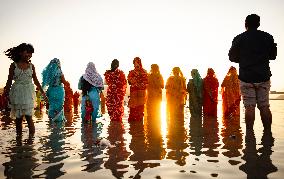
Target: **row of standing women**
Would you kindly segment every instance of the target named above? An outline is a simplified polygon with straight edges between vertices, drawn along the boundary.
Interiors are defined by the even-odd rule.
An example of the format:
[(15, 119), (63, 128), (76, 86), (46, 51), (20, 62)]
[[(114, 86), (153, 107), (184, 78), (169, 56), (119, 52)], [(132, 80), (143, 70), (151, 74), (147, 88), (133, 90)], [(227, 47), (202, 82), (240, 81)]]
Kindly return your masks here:
[[(9, 49), (5, 53), (13, 62), (10, 67), (8, 78), (4, 91), (3, 96), (9, 98), (11, 110), (11, 114), (16, 118), (16, 125), (17, 133), (21, 133), (22, 129), (22, 121), (25, 116), (31, 133), (34, 133), (34, 126), (32, 118), (32, 113), (34, 106), (35, 97), (34, 83), (41, 93), (47, 105), (49, 118), (53, 121), (62, 121), (64, 118), (64, 98), (65, 94), (64, 89), (71, 85), (66, 81), (61, 69), (60, 60), (56, 58), (50, 61), (42, 73), (42, 86), (38, 81), (34, 66), (30, 60), (34, 51), (33, 46), (29, 44), (24, 43)], [(107, 87), (106, 105), (111, 121), (121, 121), (124, 114), (124, 97), (126, 93), (127, 80), (130, 86), (130, 98), (128, 104), (130, 110), (128, 120), (133, 121), (143, 120), (144, 114), (144, 107), (146, 103), (147, 115), (154, 115), (160, 108), (162, 97), (162, 90), (164, 87), (164, 81), (157, 64), (152, 64), (150, 74), (143, 68), (141, 60), (138, 56), (133, 59), (134, 69), (129, 72), (127, 78), (122, 70), (119, 69), (119, 60), (112, 60), (111, 69), (106, 71), (104, 75)], [(191, 71), (191, 78), (186, 86), (184, 77), (179, 67), (174, 67), (171, 75), (168, 79), (165, 86), (167, 101), (168, 113), (177, 112), (183, 113), (187, 92), (189, 97), (189, 106), (191, 115), (201, 115), (203, 106), (203, 114), (217, 116), (218, 88), (219, 84), (213, 69), (209, 68), (207, 75), (204, 79), (201, 78), (197, 69)], [(91, 121), (100, 116), (100, 95), (104, 87), (103, 79), (97, 71), (93, 62), (89, 62), (84, 73), (79, 80), (78, 89), (82, 90), (81, 110), (82, 118), (86, 121)], [(223, 111), (225, 115), (230, 115), (239, 111), (238, 106), (240, 98), (236, 68), (231, 67), (221, 86), (223, 99)], [(47, 91), (42, 90), (47, 88)]]
[[(145, 108), (148, 116), (158, 114), (161, 106), (162, 98), (162, 90), (165, 86), (166, 91), (167, 107), (167, 111), (168, 117), (179, 117), (175, 114), (183, 114), (186, 98), (188, 93), (189, 108), (192, 116), (201, 116), (202, 114), (206, 116), (217, 116), (218, 92), (219, 83), (217, 78), (213, 69), (209, 68), (206, 76), (203, 80), (196, 68), (191, 71), (192, 80), (191, 78), (186, 85), (186, 81), (179, 67), (174, 67), (171, 75), (167, 80), (164, 87), (164, 81), (157, 64), (152, 64), (150, 74), (143, 68), (140, 57), (135, 57), (133, 61), (134, 69), (130, 71), (127, 78), (123, 71), (119, 69), (119, 61), (116, 59), (112, 61), (111, 69), (106, 71), (104, 75), (106, 84), (108, 85), (107, 90), (106, 104), (110, 120), (115, 121), (121, 121), (124, 114), (124, 97), (126, 93), (127, 80), (130, 86), (130, 93), (128, 105), (129, 109), (128, 121), (139, 121), (143, 120)], [(80, 78), (79, 87), (82, 91), (82, 104), (81, 108), (82, 114), (82, 119), (86, 118), (88, 108), (86, 106), (86, 99), (90, 99), (93, 109), (91, 118), (94, 119), (99, 116), (100, 93), (103, 88), (103, 79), (97, 72), (93, 63), (89, 62), (85, 74)], [(221, 89), (223, 105), (223, 116), (239, 115), (240, 109), (240, 96), (238, 75), (235, 67), (230, 67), (229, 71), (221, 84)]]

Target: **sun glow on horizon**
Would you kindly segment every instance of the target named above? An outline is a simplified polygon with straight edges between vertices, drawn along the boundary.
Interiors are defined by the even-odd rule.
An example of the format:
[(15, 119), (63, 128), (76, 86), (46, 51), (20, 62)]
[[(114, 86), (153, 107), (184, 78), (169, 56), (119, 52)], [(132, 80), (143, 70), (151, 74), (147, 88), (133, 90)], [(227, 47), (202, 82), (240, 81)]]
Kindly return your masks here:
[(51, 59), (56, 57), (61, 60), (64, 74), (71, 84), (73, 90), (77, 90), (77, 84), (80, 77), (84, 72), (88, 61), (94, 62), (101, 76), (110, 67), (111, 61), (115, 58), (120, 61), (120, 68), (127, 74), (133, 67), (132, 61), (134, 57), (139, 56), (142, 60), (143, 66), (149, 73), (151, 64), (158, 64), (165, 82), (170, 75), (172, 68), (176, 66), (180, 67), (185, 77), (189, 79), (191, 69), (198, 69), (202, 77), (206, 74), (207, 68), (212, 67), (215, 71), (220, 82), (231, 65), (238, 67), (237, 64), (229, 62), (227, 54), (234, 36), (244, 31), (244, 17), (253, 12), (259, 14), (261, 18), (260, 30), (267, 31), (273, 35), (278, 44), (279, 52), (276, 60), (271, 62), (272, 80), (272, 90), (284, 90), (284, 78), (280, 78), (284, 61), (282, 59), (284, 52), (281, 45), (283, 41), (284, 24), (282, 20), (284, 16), (283, 9), (284, 2), (280, 1), (274, 3), (263, 1), (249, 1), (241, 0), (237, 2), (220, 1), (214, 2), (207, 0), (198, 1), (170, 0), (164, 0), (152, 1), (148, 0), (140, 1), (124, 0), (119, 2), (112, 0), (108, 1), (88, 0), (83, 2), (74, 0), (46, 1), (29, 0), (31, 1), (6, 1), (1, 4), (0, 10), (1, 14), (0, 21), (1, 30), (0, 35), (1, 42), (0, 47), (1, 74), (0, 87), (4, 86), (7, 79), (10, 62), (2, 52), (23, 42), (34, 44), (35, 51), (32, 60), (36, 68), (39, 81), (41, 81), (41, 72)]

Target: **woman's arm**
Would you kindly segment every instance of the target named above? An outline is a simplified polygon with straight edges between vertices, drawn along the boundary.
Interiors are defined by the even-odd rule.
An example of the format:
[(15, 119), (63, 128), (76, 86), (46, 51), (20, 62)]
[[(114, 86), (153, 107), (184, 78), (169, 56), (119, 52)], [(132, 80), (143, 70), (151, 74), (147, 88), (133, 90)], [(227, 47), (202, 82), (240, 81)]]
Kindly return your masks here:
[(12, 63), (9, 68), (9, 70), (8, 79), (4, 88), (4, 95), (7, 96), (9, 95), (10, 88), (12, 84), (12, 79), (13, 81), (14, 75), (15, 63)]

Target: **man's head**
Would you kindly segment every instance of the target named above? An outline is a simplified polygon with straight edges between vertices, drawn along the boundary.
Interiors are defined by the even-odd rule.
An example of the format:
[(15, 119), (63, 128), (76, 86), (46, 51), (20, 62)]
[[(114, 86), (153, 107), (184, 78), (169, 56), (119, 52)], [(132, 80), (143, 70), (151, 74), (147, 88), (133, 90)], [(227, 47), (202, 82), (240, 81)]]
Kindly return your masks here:
[(255, 14), (251, 14), (247, 16), (245, 20), (245, 26), (247, 30), (250, 29), (257, 29), (260, 25), (260, 16), (259, 16)]

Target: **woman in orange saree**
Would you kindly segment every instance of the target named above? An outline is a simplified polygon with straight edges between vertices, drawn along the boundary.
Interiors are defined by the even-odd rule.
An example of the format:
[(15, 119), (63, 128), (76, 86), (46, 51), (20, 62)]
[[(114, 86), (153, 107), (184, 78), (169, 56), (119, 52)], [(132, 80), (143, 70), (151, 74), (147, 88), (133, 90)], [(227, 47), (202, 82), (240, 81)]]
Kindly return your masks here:
[(208, 68), (207, 75), (203, 80), (203, 114), (206, 116), (217, 116), (217, 112), (218, 96), (218, 91), (219, 83), (214, 71), (212, 68)]
[(64, 104), (64, 112), (69, 113), (67, 112), (72, 112), (73, 98), (73, 91), (70, 86), (70, 84), (67, 80), (66, 83), (64, 86), (65, 95)]
[(143, 120), (144, 114), (144, 107), (146, 94), (146, 90), (148, 82), (148, 76), (147, 72), (142, 66), (141, 60), (139, 57), (135, 57), (133, 61), (134, 67), (134, 69), (129, 72), (127, 79), (130, 86), (130, 97), (128, 105), (130, 109), (130, 113), (129, 116), (128, 121), (139, 121)]
[(106, 104), (109, 116), (110, 116), (111, 121), (122, 121), (122, 118), (124, 114), (124, 98), (126, 91), (127, 83), (125, 75), (123, 71), (119, 69), (118, 70), (119, 65), (119, 61), (116, 59), (114, 59), (111, 64), (111, 69), (106, 71), (104, 75), (105, 77), (106, 84), (108, 85), (107, 89)]
[(235, 67), (231, 66), (221, 85), (222, 101), (223, 115), (226, 116), (231, 116), (240, 115), (240, 102), (241, 98), (239, 85), (239, 81), (237, 71)]

